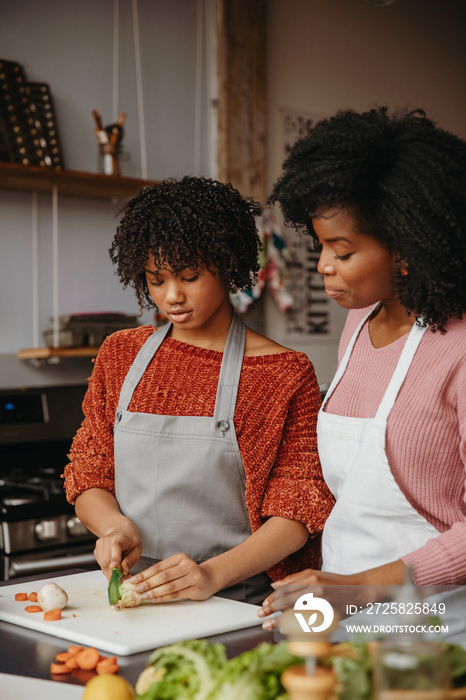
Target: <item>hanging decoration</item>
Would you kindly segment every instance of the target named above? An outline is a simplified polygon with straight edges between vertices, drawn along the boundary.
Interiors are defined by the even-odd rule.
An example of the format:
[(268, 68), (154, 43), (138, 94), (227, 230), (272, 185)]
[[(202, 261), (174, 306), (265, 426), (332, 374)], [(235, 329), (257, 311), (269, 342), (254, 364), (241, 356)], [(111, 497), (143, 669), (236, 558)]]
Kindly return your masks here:
[(256, 285), (251, 290), (241, 291), (231, 295), (232, 302), (238, 313), (245, 313), (250, 305), (261, 297), (265, 289), (269, 290), (279, 309), (284, 312), (291, 308), (294, 302), (291, 292), (291, 285), (287, 265), (291, 258), (281, 231), (279, 223), (273, 211), (269, 208), (264, 208), (260, 216), (255, 217), (257, 229), (263, 247), (259, 257), (260, 268)]

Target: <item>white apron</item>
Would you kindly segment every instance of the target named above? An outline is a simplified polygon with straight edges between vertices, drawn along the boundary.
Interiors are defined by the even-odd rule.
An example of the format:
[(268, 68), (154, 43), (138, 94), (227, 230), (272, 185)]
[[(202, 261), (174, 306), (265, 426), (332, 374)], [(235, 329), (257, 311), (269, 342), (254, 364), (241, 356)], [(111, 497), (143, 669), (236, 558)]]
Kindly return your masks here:
[(323, 570), (344, 574), (349, 574), (372, 568), (394, 560), (422, 546), (440, 533), (410, 505), (392, 475), (385, 450), (387, 420), (425, 329), (415, 324), (411, 330), (385, 394), (374, 418), (345, 417), (324, 412), (325, 405), (344, 373), (359, 332), (372, 310), (360, 323), (353, 336), (327, 393), (319, 414), (317, 429), (318, 447), (324, 478), (336, 499), (336, 503), (324, 527), (322, 543)]
[[(361, 328), (371, 314), (372, 308), (357, 327), (326, 395), (319, 414), (317, 427), (318, 447), (324, 478), (335, 498), (336, 503), (324, 527), (322, 542), (322, 570), (339, 574), (352, 574), (391, 562), (426, 544), (429, 539), (436, 537), (441, 533), (410, 504), (393, 477), (385, 450), (387, 420), (426, 328), (422, 328), (416, 324), (412, 327), (384, 396), (374, 418), (345, 417), (324, 412), (326, 403), (345, 372), (353, 348)], [(466, 624), (464, 591), (457, 590), (449, 593), (441, 593), (430, 599), (447, 602), (446, 614), (441, 616), (443, 622), (450, 625), (450, 637), (459, 634), (459, 641), (463, 641)]]

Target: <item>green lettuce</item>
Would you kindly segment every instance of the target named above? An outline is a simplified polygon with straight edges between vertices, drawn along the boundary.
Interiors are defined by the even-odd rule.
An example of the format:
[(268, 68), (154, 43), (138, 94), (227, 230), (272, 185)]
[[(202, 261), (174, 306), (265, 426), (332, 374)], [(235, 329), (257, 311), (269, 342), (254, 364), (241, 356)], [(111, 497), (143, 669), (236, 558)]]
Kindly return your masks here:
[(183, 700), (188, 699), (205, 700), (213, 686), (216, 679), (226, 662), (225, 647), (220, 644), (211, 644), (204, 640), (190, 640), (157, 649), (150, 657), (148, 663), (156, 671), (160, 669), (163, 674), (160, 680), (152, 684), (148, 690), (142, 694), (137, 696), (137, 700)]
[(270, 700), (284, 699), (288, 697), (281, 683), (280, 677), (283, 671), (291, 666), (304, 664), (303, 659), (290, 654), (287, 648), (287, 642), (280, 642), (276, 644), (263, 643), (251, 650), (243, 653), (227, 662), (217, 679), (213, 689), (208, 696), (208, 700)]
[(363, 643), (345, 643), (344, 645), (350, 653), (347, 655), (331, 654), (325, 658), (322, 663), (326, 666), (332, 666), (338, 681), (338, 684), (341, 689), (339, 696), (339, 700), (367, 700), (371, 697), (372, 689), (371, 677), (372, 669), (372, 661), (367, 644)]
[(304, 663), (303, 659), (288, 653), (286, 641), (275, 644), (264, 643), (228, 661), (222, 644), (211, 644), (204, 640), (192, 640), (156, 649), (147, 662), (149, 670), (141, 673), (140, 681), (144, 675), (149, 684), (148, 689), (136, 696), (138, 700), (248, 700), (285, 700), (287, 696), (280, 680), (282, 672), (290, 666)]

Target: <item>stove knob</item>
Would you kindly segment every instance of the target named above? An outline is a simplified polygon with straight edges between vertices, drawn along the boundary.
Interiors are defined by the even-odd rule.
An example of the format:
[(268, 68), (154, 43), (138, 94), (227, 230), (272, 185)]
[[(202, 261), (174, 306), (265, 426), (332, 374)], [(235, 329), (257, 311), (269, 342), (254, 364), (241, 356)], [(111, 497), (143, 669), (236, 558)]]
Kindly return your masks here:
[(35, 529), (35, 533), (38, 540), (43, 542), (57, 539), (58, 535), (58, 525), (57, 520), (42, 520), (36, 524)]
[(89, 534), (88, 530), (79, 519), (78, 517), (74, 516), (68, 519), (66, 525), (67, 530), (68, 534), (72, 537), (81, 537)]

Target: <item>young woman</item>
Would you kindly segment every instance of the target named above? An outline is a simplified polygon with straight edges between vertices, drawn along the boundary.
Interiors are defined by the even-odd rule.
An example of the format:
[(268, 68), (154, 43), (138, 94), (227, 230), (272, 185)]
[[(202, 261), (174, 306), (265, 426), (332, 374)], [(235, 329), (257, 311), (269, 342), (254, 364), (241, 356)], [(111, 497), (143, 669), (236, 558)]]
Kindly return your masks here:
[[(359, 114), (348, 110), (318, 124), (292, 151), (270, 198), (279, 201), (288, 222), (307, 231), (322, 250), (318, 268), (323, 277), (328, 296), (349, 311), (340, 344), (338, 369), (318, 416), (318, 446), (324, 477), (337, 501), (323, 531), (323, 571), (311, 569), (287, 577), (277, 584), (402, 584), (407, 566), (412, 568), (417, 585), (466, 584), (466, 257), (466, 142), (439, 128), (421, 112), (390, 115), (386, 107)], [(261, 616), (270, 613), (274, 606), (273, 596), (265, 601)]]
[(95, 555), (106, 577), (120, 564), (126, 575), (144, 556), (143, 570), (131, 579), (145, 599), (206, 598), (216, 593), (252, 602), (262, 601), (270, 590), (270, 581), (309, 565), (318, 566), (321, 530), (334, 502), (322, 478), (317, 452), (315, 428), (320, 396), (313, 368), (306, 355), (289, 350), (245, 327), (231, 308), (229, 292), (250, 287), (258, 270), (257, 257), (259, 243), (253, 215), (260, 213), (258, 205), (241, 197), (231, 186), (201, 178), (186, 177), (180, 180), (170, 179), (143, 190), (126, 204), (110, 252), (123, 285), (134, 287), (140, 306), (155, 307), (170, 321), (159, 329), (145, 326), (112, 334), (101, 347), (83, 404), (85, 419), (73, 442), (69, 463), (65, 470), (67, 495), (83, 523), (98, 536)]

